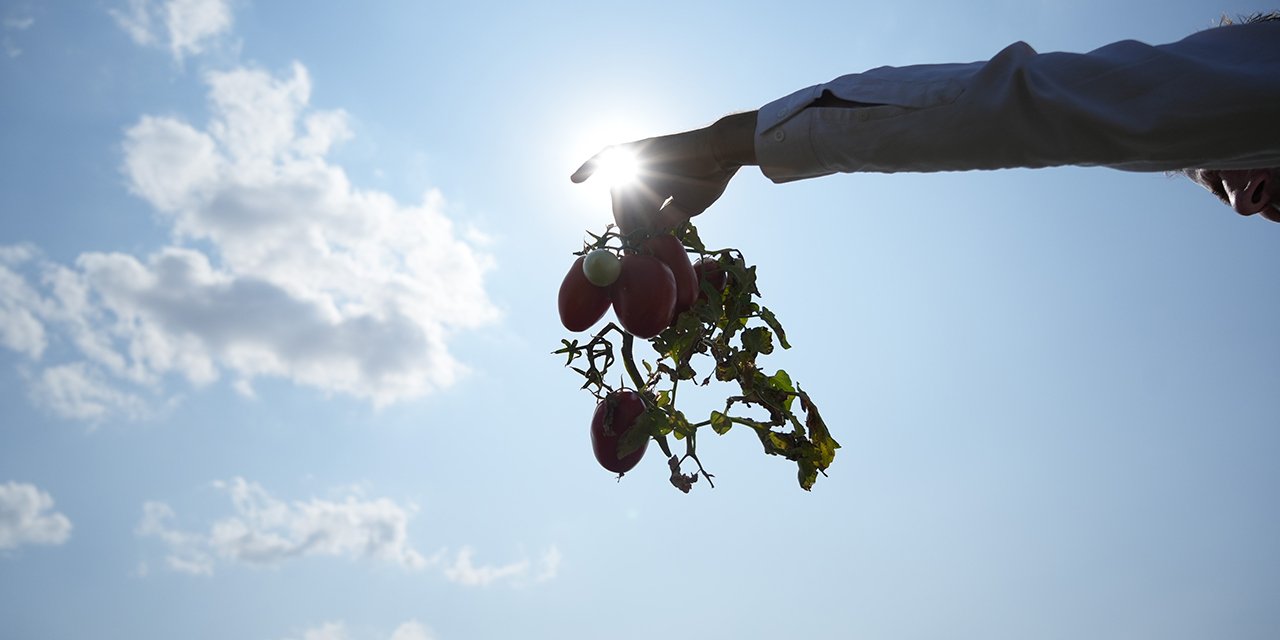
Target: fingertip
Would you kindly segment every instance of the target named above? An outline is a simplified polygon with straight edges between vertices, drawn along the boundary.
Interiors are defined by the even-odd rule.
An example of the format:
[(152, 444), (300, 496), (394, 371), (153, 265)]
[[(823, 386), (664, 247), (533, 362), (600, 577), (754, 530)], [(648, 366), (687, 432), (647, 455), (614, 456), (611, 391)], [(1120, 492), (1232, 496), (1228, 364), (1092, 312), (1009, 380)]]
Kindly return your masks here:
[(576, 184), (581, 183), (588, 179), (594, 172), (594, 159), (589, 160), (576, 170), (570, 177), (571, 181)]

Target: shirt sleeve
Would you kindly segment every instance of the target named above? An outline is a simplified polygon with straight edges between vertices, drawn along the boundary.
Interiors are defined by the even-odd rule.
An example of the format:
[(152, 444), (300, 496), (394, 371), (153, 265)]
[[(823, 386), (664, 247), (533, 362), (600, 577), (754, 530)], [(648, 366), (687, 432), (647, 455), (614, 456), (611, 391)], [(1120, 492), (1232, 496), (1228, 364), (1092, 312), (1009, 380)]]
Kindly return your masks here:
[[(879, 68), (806, 88), (761, 107), (757, 120), (756, 151), (762, 172), (776, 183), (842, 172), (928, 172), (1070, 165), (1103, 166), (1136, 171), (1170, 171), (1191, 168), (1263, 168), (1280, 166), (1280, 21), (1212, 28), (1171, 44), (1155, 46), (1125, 40), (1088, 53), (1038, 53), (1024, 42), (1013, 43), (987, 62)], [(825, 95), (858, 106), (830, 107), (813, 104)]]

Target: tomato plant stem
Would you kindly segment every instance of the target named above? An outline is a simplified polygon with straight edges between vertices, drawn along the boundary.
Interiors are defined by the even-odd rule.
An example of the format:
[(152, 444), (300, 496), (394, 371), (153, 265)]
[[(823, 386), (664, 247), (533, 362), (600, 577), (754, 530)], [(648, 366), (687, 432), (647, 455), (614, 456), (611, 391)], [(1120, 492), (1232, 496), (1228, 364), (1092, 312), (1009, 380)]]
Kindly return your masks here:
[(623, 337), (621, 351), (622, 353), (624, 366), (636, 387), (636, 391), (642, 391), (646, 385), (635, 364), (633, 354), (634, 335), (622, 330)]

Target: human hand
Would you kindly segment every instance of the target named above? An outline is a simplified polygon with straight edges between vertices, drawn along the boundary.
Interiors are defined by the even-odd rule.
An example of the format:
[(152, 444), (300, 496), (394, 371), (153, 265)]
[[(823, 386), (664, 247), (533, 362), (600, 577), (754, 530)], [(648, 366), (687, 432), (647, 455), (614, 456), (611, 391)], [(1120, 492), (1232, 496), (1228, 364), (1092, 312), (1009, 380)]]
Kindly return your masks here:
[(615, 222), (624, 234), (639, 230), (669, 228), (703, 212), (722, 195), (730, 180), (741, 166), (754, 163), (754, 142), (755, 112), (725, 117), (709, 127), (612, 146), (591, 157), (570, 177), (573, 182), (580, 183), (591, 177), (597, 170), (606, 154), (619, 152), (633, 155), (637, 165), (637, 177), (624, 184), (611, 185), (611, 198)]

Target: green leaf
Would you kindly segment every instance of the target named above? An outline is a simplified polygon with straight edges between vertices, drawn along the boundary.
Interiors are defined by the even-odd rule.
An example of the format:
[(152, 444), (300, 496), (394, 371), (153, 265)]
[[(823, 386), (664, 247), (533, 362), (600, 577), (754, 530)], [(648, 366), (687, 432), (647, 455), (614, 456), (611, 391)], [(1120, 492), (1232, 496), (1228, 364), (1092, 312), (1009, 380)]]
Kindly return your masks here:
[(785, 370), (779, 369), (774, 375), (768, 378), (770, 387), (775, 390), (786, 394), (786, 398), (783, 403), (783, 407), (785, 411), (790, 412), (795, 398), (795, 388), (789, 376)]
[(637, 419), (633, 427), (620, 438), (617, 451), (620, 459), (638, 450), (650, 436), (658, 433), (661, 428), (660, 423), (665, 421), (665, 415), (661, 410), (649, 409)]
[(784, 349), (789, 349), (792, 347), (787, 340), (785, 332), (780, 323), (777, 319), (774, 313), (767, 308), (761, 308), (759, 312), (760, 318), (777, 334), (779, 342)]
[(769, 431), (767, 435), (770, 446), (777, 452), (783, 456), (790, 448), (790, 444), (782, 435), (772, 431)]
[(706, 253), (706, 249), (698, 234), (696, 229), (693, 224), (690, 222), (682, 226), (684, 228), (678, 231), (677, 235), (684, 246), (698, 253)]
[(682, 435), (692, 437), (696, 434), (696, 430), (687, 419), (683, 413), (679, 411), (675, 411), (671, 417), (671, 422), (672, 428), (678, 438)]
[(772, 335), (768, 329), (763, 327), (754, 327), (743, 332), (741, 339), (742, 340), (743, 348), (752, 352), (762, 354), (768, 354), (772, 353), (774, 349), (772, 341)]
[(840, 446), (831, 435), (816, 406), (808, 395), (800, 390), (799, 395), (802, 407), (806, 413), (806, 424), (810, 437), (818, 451), (817, 464), (818, 469), (825, 470), (833, 463), (836, 453)]
[(710, 416), (711, 425), (714, 431), (719, 435), (723, 435), (729, 431), (732, 425), (732, 421), (724, 414), (718, 411), (713, 411)]

